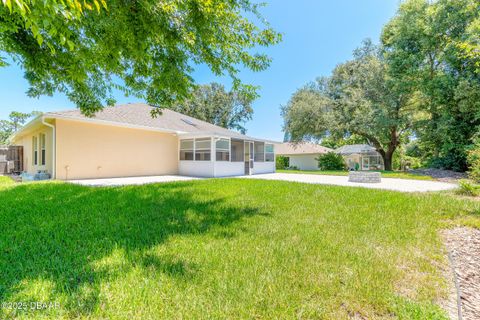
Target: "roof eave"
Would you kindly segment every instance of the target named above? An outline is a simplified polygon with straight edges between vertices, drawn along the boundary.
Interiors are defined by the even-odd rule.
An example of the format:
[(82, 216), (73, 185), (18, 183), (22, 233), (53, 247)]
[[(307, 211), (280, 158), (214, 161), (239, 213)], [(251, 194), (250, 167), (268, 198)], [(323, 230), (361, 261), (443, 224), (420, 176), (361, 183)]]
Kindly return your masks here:
[(183, 134), (187, 132), (182, 131), (163, 128), (158, 128), (147, 126), (137, 125), (119, 122), (90, 118), (81, 118), (64, 116), (52, 113), (48, 113), (45, 118), (52, 119), (56, 119), (74, 121), (112, 126), (127, 128), (144, 130), (151, 131), (167, 133), (178, 134)]
[(20, 137), (27, 131), (32, 127), (42, 121), (43, 115), (41, 114), (39, 115), (38, 115), (20, 129), (16, 132), (12, 134), (9, 138), (10, 141), (14, 141), (16, 139)]
[(198, 131), (194, 132), (186, 132), (178, 135), (183, 136), (186, 138), (190, 137), (207, 136), (221, 138), (226, 138), (242, 140), (249, 141), (253, 141), (270, 143), (274, 144), (278, 143), (278, 142), (266, 139), (257, 138), (248, 136), (245, 136), (240, 134), (236, 135), (237, 134), (230, 134), (232, 135), (227, 134), (209, 131)]

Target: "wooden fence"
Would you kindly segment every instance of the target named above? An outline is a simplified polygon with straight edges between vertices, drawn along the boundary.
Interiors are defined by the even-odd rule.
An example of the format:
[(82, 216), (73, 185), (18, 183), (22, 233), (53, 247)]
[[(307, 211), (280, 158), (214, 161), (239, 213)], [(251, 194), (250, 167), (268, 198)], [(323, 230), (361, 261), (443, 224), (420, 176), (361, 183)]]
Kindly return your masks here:
[[(23, 146), (0, 146), (0, 174), (12, 173), (19, 173), (23, 171)], [(13, 162), (13, 166), (9, 172), (8, 164), (9, 160)]]

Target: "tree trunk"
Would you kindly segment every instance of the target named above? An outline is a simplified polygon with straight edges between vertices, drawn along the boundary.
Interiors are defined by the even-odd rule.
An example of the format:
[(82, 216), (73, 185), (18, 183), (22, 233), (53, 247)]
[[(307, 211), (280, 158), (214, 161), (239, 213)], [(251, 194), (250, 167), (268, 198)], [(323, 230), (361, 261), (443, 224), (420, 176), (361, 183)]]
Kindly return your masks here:
[(384, 165), (384, 170), (388, 171), (392, 171), (392, 165), (393, 153), (389, 154), (390, 153), (386, 153), (381, 157), (383, 157)]
[(399, 141), (396, 127), (392, 127), (390, 131), (390, 142), (387, 149), (383, 148), (379, 140), (372, 136), (364, 133), (357, 132), (357, 134), (364, 136), (376, 149), (381, 156), (383, 160), (384, 164), (384, 170), (388, 171), (392, 171), (393, 155), (396, 149), (399, 144)]

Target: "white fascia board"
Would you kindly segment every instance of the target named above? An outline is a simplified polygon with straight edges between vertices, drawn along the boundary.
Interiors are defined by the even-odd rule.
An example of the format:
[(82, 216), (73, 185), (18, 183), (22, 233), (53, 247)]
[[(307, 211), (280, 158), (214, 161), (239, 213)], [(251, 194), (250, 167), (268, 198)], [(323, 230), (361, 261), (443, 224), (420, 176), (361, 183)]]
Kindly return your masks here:
[(277, 144), (278, 142), (265, 139), (256, 138), (247, 136), (240, 137), (236, 136), (233, 136), (216, 132), (210, 132), (206, 131), (204, 132), (200, 131), (198, 132), (192, 132), (179, 134), (179, 137), (183, 139), (193, 138), (198, 137), (205, 137), (222, 138), (240, 140), (256, 142), (263, 142), (273, 144)]
[(11, 141), (15, 141), (13, 140), (21, 136), (26, 132), (36, 125), (41, 124), (43, 116), (44, 115), (38, 115), (19, 130), (15, 133), (10, 136), (9, 139)]

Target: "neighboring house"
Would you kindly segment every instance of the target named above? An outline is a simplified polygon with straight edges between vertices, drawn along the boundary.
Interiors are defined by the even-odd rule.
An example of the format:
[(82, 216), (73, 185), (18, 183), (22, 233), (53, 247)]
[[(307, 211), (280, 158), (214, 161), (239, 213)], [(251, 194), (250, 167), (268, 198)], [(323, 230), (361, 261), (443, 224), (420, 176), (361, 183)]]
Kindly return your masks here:
[(349, 170), (384, 170), (384, 166), (383, 159), (373, 146), (365, 144), (358, 144), (356, 145), (346, 145), (338, 148), (334, 151), (343, 156)]
[(333, 151), (333, 150), (314, 143), (308, 142), (303, 142), (299, 143), (285, 143), (276, 145), (276, 156), (284, 156), (288, 158), (290, 167), (296, 167), (300, 170), (319, 170), (317, 158), (321, 155)]
[(275, 159), (273, 142), (244, 135), (164, 108), (161, 115), (152, 118), (151, 112), (154, 108), (145, 104), (129, 104), (112, 107), (107, 107), (92, 117), (86, 117), (78, 110), (46, 113), (34, 119), (13, 136), (13, 143), (24, 147), (24, 171), (30, 174), (48, 172), (53, 178), (63, 180), (76, 179), (178, 174), (187, 176), (216, 177), (275, 172)]

